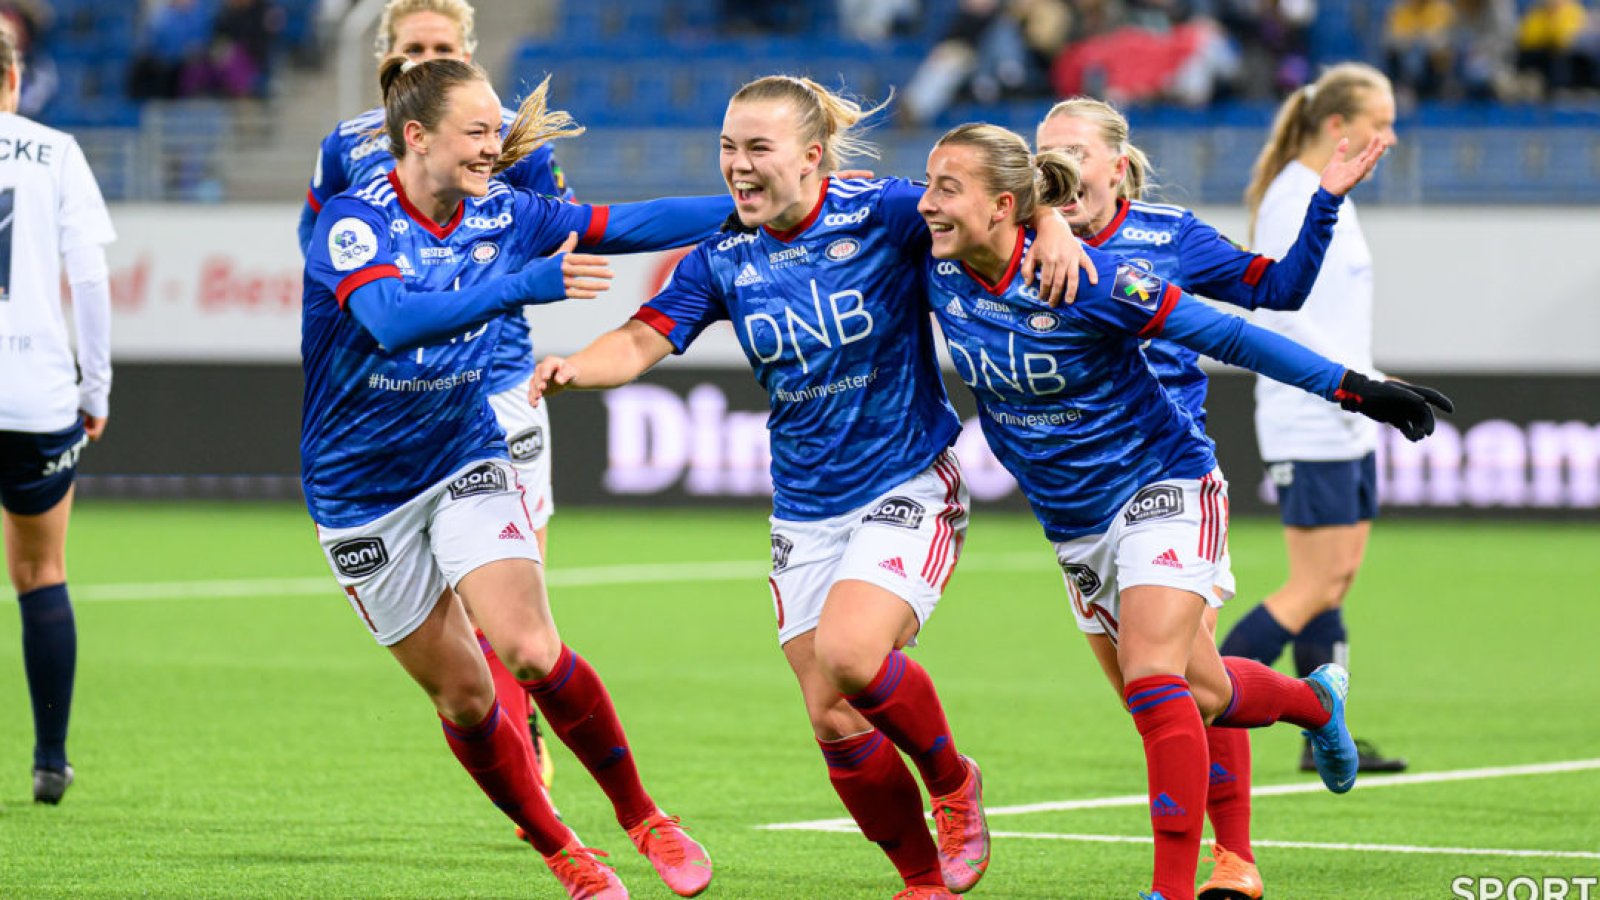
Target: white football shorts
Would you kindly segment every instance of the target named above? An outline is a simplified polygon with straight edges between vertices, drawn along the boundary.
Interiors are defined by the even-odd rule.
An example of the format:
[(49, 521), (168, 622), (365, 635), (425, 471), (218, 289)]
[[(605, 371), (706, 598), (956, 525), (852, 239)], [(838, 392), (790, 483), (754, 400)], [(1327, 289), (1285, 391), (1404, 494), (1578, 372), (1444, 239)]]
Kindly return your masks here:
[(536, 530), (545, 527), (552, 515), (554, 508), (552, 484), (551, 439), (547, 401), (534, 408), (528, 401), (529, 377), (514, 387), (490, 396), (489, 401), (497, 420), (505, 432), (511, 462), (526, 493), (528, 506), (533, 526)]
[(776, 613), (780, 646), (817, 627), (827, 595), (834, 584), (847, 579), (866, 581), (901, 597), (912, 609), (921, 627), (932, 613), (957, 562), (968, 524), (968, 492), (955, 454), (947, 449), (924, 471), (851, 512), (819, 521), (792, 521), (771, 517), (772, 570), (769, 581)]
[(319, 540), (329, 564), (355, 612), (381, 645), (393, 645), (414, 631), (428, 615), (447, 584), (453, 588), (469, 573), (488, 563), (510, 558), (542, 562), (534, 535), (533, 522), (513, 468), (503, 460), (477, 460), (457, 470), (405, 504), (372, 522), (349, 528), (318, 527)]
[(1123, 505), (1107, 531), (1053, 544), (1079, 629), (1088, 634), (1104, 634), (1116, 641), (1120, 630), (1120, 591), (1138, 585), (1160, 585), (1199, 594), (1209, 606), (1218, 607), (1233, 596), (1233, 578), (1227, 567), (1228, 501), (1227, 484), (1218, 469), (1201, 479), (1169, 479), (1146, 485)]

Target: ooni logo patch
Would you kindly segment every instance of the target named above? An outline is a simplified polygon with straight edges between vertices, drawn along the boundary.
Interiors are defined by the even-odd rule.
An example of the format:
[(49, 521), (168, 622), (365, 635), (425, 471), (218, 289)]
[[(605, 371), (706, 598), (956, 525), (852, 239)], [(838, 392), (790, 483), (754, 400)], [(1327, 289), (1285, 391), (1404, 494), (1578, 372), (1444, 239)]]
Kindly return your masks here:
[(771, 538), (772, 568), (774, 572), (781, 571), (788, 566), (790, 554), (794, 546), (793, 542), (782, 534), (772, 533)]
[(351, 271), (375, 258), (378, 246), (376, 237), (371, 227), (363, 220), (347, 216), (335, 223), (329, 233), (328, 242), (328, 253), (334, 268), (339, 271)]
[(518, 434), (508, 440), (508, 447), (511, 458), (515, 460), (524, 462), (536, 459), (543, 453), (545, 444), (543, 429), (539, 426), (535, 426)]
[(1089, 566), (1079, 563), (1070, 563), (1062, 562), (1061, 566), (1064, 572), (1073, 582), (1081, 594), (1086, 598), (1094, 596), (1100, 589), (1102, 585), (1099, 575)]
[(330, 553), (336, 570), (342, 575), (349, 578), (357, 578), (366, 576), (376, 572), (386, 565), (389, 559), (384, 543), (380, 538), (360, 538), (342, 542), (331, 548)]
[(925, 514), (925, 509), (919, 502), (900, 496), (893, 496), (882, 501), (862, 519), (862, 523), (876, 523), (910, 529), (915, 529), (919, 527)]
[(491, 463), (485, 463), (451, 482), (448, 489), (452, 499), (459, 500), (476, 495), (507, 491), (507, 483), (504, 471)]
[(1177, 516), (1184, 512), (1184, 503), (1181, 489), (1173, 485), (1152, 485), (1141, 489), (1127, 505), (1125, 515), (1125, 522), (1129, 525)]

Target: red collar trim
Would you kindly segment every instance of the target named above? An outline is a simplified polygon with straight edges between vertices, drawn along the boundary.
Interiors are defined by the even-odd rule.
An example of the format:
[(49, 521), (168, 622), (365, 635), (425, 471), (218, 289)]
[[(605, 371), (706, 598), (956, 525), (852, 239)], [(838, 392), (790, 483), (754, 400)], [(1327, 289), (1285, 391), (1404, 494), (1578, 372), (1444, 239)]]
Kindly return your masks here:
[(991, 295), (998, 296), (1005, 293), (1016, 274), (1022, 261), (1025, 242), (1025, 230), (1024, 226), (1017, 226), (1017, 234), (1012, 255), (1004, 273), (996, 284), (991, 284), (963, 261), (962, 266), (967, 275), (977, 282)]
[(414, 206), (400, 183), (395, 170), (389, 170), (387, 177), (394, 190), (402, 208), (410, 218), (437, 238), (443, 240), (448, 238), (461, 222), (464, 214), (464, 201), (459, 203), (453, 216), (446, 225), (441, 226)]
[(1098, 233), (1083, 240), (1091, 246), (1099, 247), (1115, 234), (1124, 221), (1131, 207), (1127, 199), (1118, 197), (1118, 211), (1108, 225)]
[(800, 223), (792, 228), (781, 232), (773, 229), (769, 226), (762, 227), (772, 237), (782, 242), (787, 243), (792, 241), (812, 225), (821, 213), (823, 208), (829, 183), (831, 178), (826, 176), (822, 182), (821, 189), (814, 207)]

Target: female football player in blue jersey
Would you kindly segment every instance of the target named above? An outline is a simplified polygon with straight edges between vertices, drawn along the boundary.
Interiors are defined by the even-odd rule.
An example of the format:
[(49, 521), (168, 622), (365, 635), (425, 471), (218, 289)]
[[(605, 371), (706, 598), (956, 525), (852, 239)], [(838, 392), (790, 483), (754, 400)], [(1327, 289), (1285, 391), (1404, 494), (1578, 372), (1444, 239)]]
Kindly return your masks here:
[(360, 619), (431, 697), (455, 755), (500, 809), (522, 828), (572, 897), (627, 897), (619, 879), (555, 817), (537, 775), (527, 741), (502, 711), (461, 601), (470, 605), (483, 632), (559, 738), (570, 747), (612, 801), (618, 821), (674, 892), (690, 897), (707, 887), (712, 871), (704, 850), (646, 794), (609, 695), (592, 668), (562, 643), (550, 613), (532, 520), (488, 400), (489, 380), (504, 315), (530, 303), (596, 296), (611, 275), (601, 258), (568, 253), (579, 242), (622, 252), (679, 246), (711, 234), (732, 208), (725, 198), (687, 198), (605, 207), (572, 204), (493, 181), (492, 175), (545, 141), (580, 132), (565, 113), (545, 111), (543, 90), (530, 95), (503, 141), (499, 101), (480, 69), (458, 60), (393, 61), (384, 67), (385, 125), (397, 166), (388, 174), (328, 200), (307, 247), (302, 352), (307, 384), (301, 445), (303, 488), (328, 561)]
[[(1062, 151), (1078, 162), (1082, 192), (1060, 209), (1086, 243), (1127, 259), (1192, 293), (1216, 298), (1248, 309), (1296, 310), (1304, 303), (1316, 281), (1345, 194), (1370, 174), (1387, 147), (1376, 136), (1358, 153), (1346, 157), (1344, 146), (1326, 164), (1293, 244), (1280, 262), (1239, 248), (1188, 209), (1143, 202), (1151, 185), (1150, 164), (1144, 153), (1129, 140), (1129, 123), (1117, 109), (1101, 100), (1079, 97), (1057, 102), (1036, 129), (1039, 151)], [(1259, 897), (1264, 893), (1249, 839), (1251, 759), (1248, 732), (1233, 728), (1207, 727), (1213, 782), (1206, 806), (1216, 837), (1212, 855), (1218, 864), (1199, 895)], [(1181, 406), (1205, 429), (1207, 377), (1194, 350), (1160, 338), (1148, 341), (1143, 348), (1152, 370)], [(1089, 635), (1090, 644), (1107, 674), (1116, 672), (1116, 651), (1105, 635)], [(1226, 546), (1218, 566), (1219, 587), (1230, 594), (1236, 589)], [(1208, 610), (1204, 618), (1208, 633), (1215, 634), (1215, 611)]]
[[(511, 462), (526, 493), (540, 553), (548, 559), (547, 526), (553, 512), (551, 453), (552, 444), (547, 410), (526, 403), (527, 380), (533, 369), (533, 351), (528, 324), (520, 309), (506, 316), (489, 379), (490, 402), (506, 435)], [(323, 203), (353, 185), (361, 185), (392, 170), (395, 164), (384, 125), (384, 109), (380, 106), (337, 125), (322, 141), (300, 219), (299, 244), (305, 247)], [(380, 63), (397, 56), (419, 63), (432, 59), (456, 59), (471, 63), (476, 44), (474, 8), (464, 0), (391, 0), (384, 6), (377, 33), (376, 52)], [(543, 780), (548, 788), (553, 778), (553, 759), (545, 750), (535, 710), (480, 632), (480, 642), (501, 699), (514, 720), (526, 719)], [(569, 200), (573, 198), (549, 145), (543, 144), (497, 176), (510, 185)], [(503, 127), (508, 127), (515, 113), (502, 109)]]
[[(920, 266), (929, 235), (915, 209), (920, 189), (905, 180), (834, 179), (840, 156), (871, 151), (852, 130), (870, 112), (806, 79), (774, 75), (748, 83), (729, 101), (721, 136), (721, 172), (735, 200), (739, 227), (704, 242), (679, 264), (667, 286), (630, 321), (571, 357), (542, 359), (534, 378), (536, 392), (617, 386), (635, 378), (671, 353), (682, 352), (713, 321), (730, 319), (758, 379), (769, 393), (774, 498), (771, 587), (781, 647), (796, 676), (834, 787), (865, 836), (881, 845), (906, 884), (901, 898), (937, 898), (971, 889), (987, 868), (989, 853), (978, 766), (958, 753), (929, 673), (901, 652), (930, 616), (956, 563), (967, 523), (967, 491), (950, 447), (960, 428), (939, 376), (929, 319), (922, 309)], [(1043, 227), (1057, 230), (1056, 248), (1038, 255), (1048, 284), (1076, 278), (1077, 246), (1055, 211), (1045, 210)], [(912, 756), (930, 795), (939, 837), (936, 845), (926, 831), (918, 787), (896, 748)]]
[(1432, 431), (1431, 403), (1449, 410), (1449, 401), (1430, 389), (1375, 381), (1188, 297), (1171, 284), (1093, 248), (1086, 252), (1101, 269), (1118, 273), (1056, 311), (1015, 275), (1032, 235), (1026, 226), (1038, 203), (1059, 206), (1079, 194), (1077, 164), (1060, 152), (1031, 157), (1022, 138), (994, 126), (968, 125), (946, 134), (929, 157), (929, 184), (920, 207), (932, 233), (927, 302), (937, 317), (959, 376), (973, 391), (988, 444), (1020, 485), (1055, 549), (1081, 630), (1105, 635), (1116, 649), (1108, 675), (1120, 688), (1145, 744), (1155, 850), (1154, 898), (1192, 900), (1209, 770), (1203, 722), (1255, 728), (1283, 720), (1310, 730), (1325, 783), (1335, 792), (1348, 791), (1356, 777), (1356, 752), (1342, 721), (1347, 682), (1342, 669), (1330, 665), (1298, 681), (1249, 660), (1222, 659), (1201, 623), (1203, 610), (1228, 598), (1218, 587), (1217, 567), (1227, 540), (1227, 495), (1208, 438), (1153, 374), (1140, 350), (1140, 340), (1163, 336), (1200, 353), (1260, 372), (1400, 427), (1414, 441)]

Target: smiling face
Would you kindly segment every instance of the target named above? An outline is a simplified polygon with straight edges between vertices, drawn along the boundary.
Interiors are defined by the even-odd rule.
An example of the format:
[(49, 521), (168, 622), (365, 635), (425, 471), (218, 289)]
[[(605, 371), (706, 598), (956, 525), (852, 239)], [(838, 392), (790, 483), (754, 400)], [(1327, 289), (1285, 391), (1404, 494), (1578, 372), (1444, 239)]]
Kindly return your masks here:
[(410, 153), (421, 157), (430, 182), (438, 196), (484, 196), (488, 190), (492, 168), (502, 149), (500, 130), (501, 110), (499, 99), (486, 80), (475, 80), (454, 86), (446, 96), (445, 108), (435, 131), (427, 133), (417, 121), (406, 122), (406, 135)]
[(1074, 230), (1080, 234), (1093, 234), (1108, 225), (1117, 208), (1118, 188), (1126, 175), (1127, 157), (1118, 154), (1106, 143), (1099, 125), (1090, 119), (1068, 114), (1050, 117), (1038, 127), (1036, 145), (1040, 152), (1058, 150), (1078, 161), (1082, 186), (1078, 201), (1059, 208)]
[(461, 33), (456, 22), (447, 16), (431, 11), (418, 11), (402, 18), (394, 24), (394, 38), (392, 52), (418, 63), (433, 59), (446, 58), (470, 62), (471, 54), (465, 48)]
[(978, 151), (973, 147), (956, 143), (936, 146), (929, 157), (927, 171), (928, 185), (917, 207), (931, 232), (933, 256), (942, 259), (956, 259), (984, 265), (1004, 253), (999, 244), (1012, 242), (1014, 199), (1010, 193), (991, 196), (982, 173)]
[(741, 221), (748, 227), (767, 225), (779, 230), (789, 229), (804, 219), (816, 202), (822, 149), (821, 143), (804, 143), (792, 103), (779, 100), (732, 101), (727, 108), (721, 135), (720, 167)]

